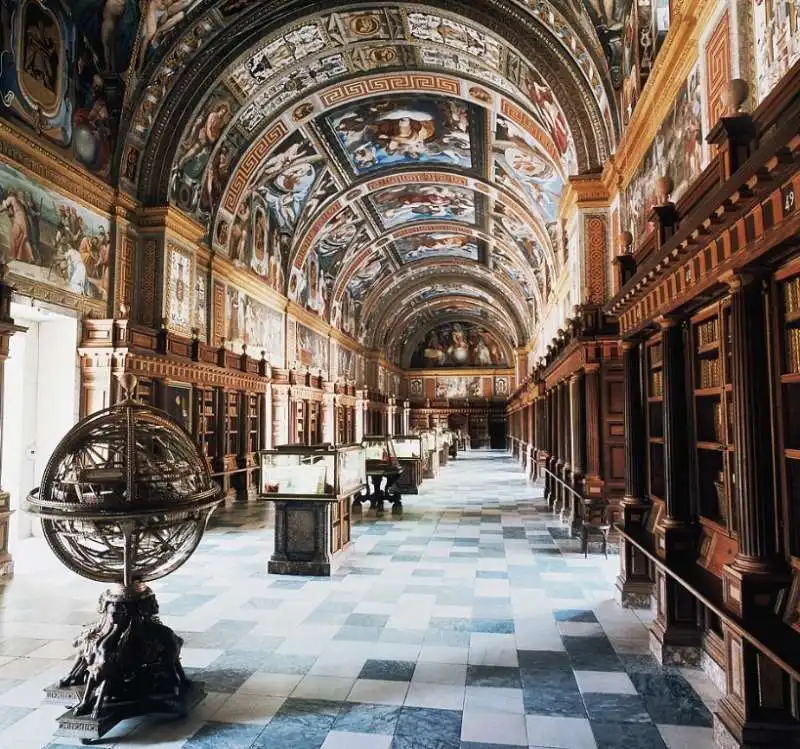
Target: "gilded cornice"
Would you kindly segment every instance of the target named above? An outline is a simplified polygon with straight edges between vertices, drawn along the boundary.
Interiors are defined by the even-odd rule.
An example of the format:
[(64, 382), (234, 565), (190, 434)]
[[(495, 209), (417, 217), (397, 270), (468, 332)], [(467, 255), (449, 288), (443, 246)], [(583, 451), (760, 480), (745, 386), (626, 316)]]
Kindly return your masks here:
[(290, 315), (297, 321), (325, 337), (329, 337), (331, 326), (322, 319), (315, 313), (308, 310), (293, 301), (289, 300), (286, 304), (286, 312)]
[(227, 259), (211, 252), (209, 260), (209, 264), (214, 276), (239, 288), (253, 298), (274, 310), (283, 313), (287, 308), (287, 300), (251, 272), (245, 269), (235, 267)]
[(649, 77), (643, 89), (630, 121), (624, 130), (615, 155), (615, 165), (620, 177), (619, 183), (621, 188), (627, 187), (682, 85), (698, 58), (698, 41), (705, 25), (720, 0), (679, 0), (672, 6), (670, 30), (656, 59)]
[(570, 219), (578, 209), (607, 208), (610, 204), (609, 190), (600, 173), (592, 174), (571, 176), (566, 183), (560, 204), (559, 213), (559, 219)]
[(405, 377), (409, 379), (427, 379), (441, 377), (454, 377), (497, 376), (514, 376), (515, 370), (512, 368), (468, 368), (438, 368), (434, 370), (403, 370)]
[(195, 221), (182, 211), (172, 206), (143, 207), (139, 213), (139, 225), (142, 230), (155, 229), (163, 229), (171, 233), (184, 242), (195, 248), (200, 244), (206, 232), (204, 227)]
[(9, 122), (0, 119), (0, 152), (13, 168), (17, 168), (43, 185), (55, 190), (95, 211), (99, 211), (109, 216), (119, 215), (118, 204), (126, 215), (138, 205), (134, 199), (126, 196), (123, 203), (122, 198), (115, 189), (97, 177), (89, 173), (70, 160), (44, 145)]

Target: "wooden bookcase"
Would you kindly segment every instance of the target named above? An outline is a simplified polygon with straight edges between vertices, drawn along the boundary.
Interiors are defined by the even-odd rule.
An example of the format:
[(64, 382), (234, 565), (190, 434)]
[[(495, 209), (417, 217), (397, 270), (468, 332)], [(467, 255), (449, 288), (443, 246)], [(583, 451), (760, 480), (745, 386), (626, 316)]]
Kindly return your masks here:
[(306, 400), (299, 400), (293, 402), (294, 417), (292, 427), (293, 434), (291, 441), (298, 444), (307, 444), (306, 439)]
[(261, 449), (261, 395), (257, 393), (247, 393), (244, 398), (245, 408), (245, 429), (246, 441), (245, 452), (252, 455)]
[(663, 348), (661, 336), (657, 335), (648, 341), (645, 348), (646, 398), (646, 426), (648, 449), (647, 459), (648, 491), (651, 499), (663, 502), (665, 475), (664, 450), (663, 389)]
[(194, 416), (195, 438), (207, 460), (212, 461), (218, 454), (217, 408), (216, 410), (217, 397), (213, 387), (196, 387), (194, 393), (194, 402), (195, 412)]
[(734, 455), (733, 402), (731, 368), (730, 305), (723, 301), (705, 308), (691, 319), (691, 343), (693, 424), (696, 452), (694, 478), (694, 489), (698, 502), (698, 513), (702, 519), (713, 521), (725, 533), (732, 535), (736, 533)]
[(226, 391), (224, 395), (225, 411), (225, 455), (232, 456), (238, 456), (240, 452), (241, 427), (240, 404), (241, 393), (237, 391)]
[(791, 555), (796, 558), (800, 557), (800, 260), (796, 260), (778, 271), (775, 276), (778, 289), (777, 301), (780, 395), (781, 412), (782, 416), (780, 426), (782, 437), (781, 442), (782, 486), (788, 517), (788, 542)]
[(321, 441), (321, 434), (320, 403), (316, 401), (307, 400), (308, 420), (308, 425), (305, 445), (311, 445), (319, 444)]

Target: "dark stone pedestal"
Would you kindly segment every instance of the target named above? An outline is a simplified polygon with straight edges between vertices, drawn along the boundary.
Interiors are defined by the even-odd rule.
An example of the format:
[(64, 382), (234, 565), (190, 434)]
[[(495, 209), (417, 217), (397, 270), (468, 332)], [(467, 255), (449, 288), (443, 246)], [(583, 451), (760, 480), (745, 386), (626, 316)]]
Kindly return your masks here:
[(274, 552), (267, 565), (267, 571), (272, 574), (290, 575), (331, 576), (329, 501), (306, 499), (301, 500), (275, 500), (275, 545)]
[(106, 591), (100, 600), (101, 619), (84, 627), (76, 641), (77, 655), (69, 675), (45, 689), (47, 702), (70, 705), (70, 709), (58, 718), (57, 735), (80, 739), (85, 743), (99, 739), (121, 721), (155, 712), (184, 716), (205, 694), (202, 683), (189, 682), (184, 673), (179, 658), (182, 640), (158, 619), (158, 608), (155, 596), (147, 586), (137, 583), (127, 588), (119, 587)]

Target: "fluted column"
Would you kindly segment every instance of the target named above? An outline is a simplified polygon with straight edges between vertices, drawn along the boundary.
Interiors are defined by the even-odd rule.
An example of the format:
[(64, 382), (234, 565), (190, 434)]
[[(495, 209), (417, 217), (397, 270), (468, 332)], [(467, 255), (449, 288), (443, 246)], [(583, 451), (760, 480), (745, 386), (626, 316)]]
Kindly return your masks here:
[(585, 431), (583, 427), (584, 391), (584, 373), (580, 371), (570, 377), (570, 405), (571, 427), (571, 463), (574, 480), (582, 478), (585, 472), (584, 457), (584, 435)]
[[(645, 473), (646, 445), (644, 423), (645, 410), (642, 389), (641, 360), (641, 345), (637, 342), (624, 341), (622, 345), (623, 353), (624, 401), (625, 455), (625, 495), (623, 501), (625, 505), (636, 506), (644, 504), (646, 500)], [(626, 511), (624, 525), (641, 523), (642, 517), (641, 512), (635, 513), (630, 520)]]
[[(649, 505), (646, 500), (645, 481), (645, 458), (644, 407), (641, 371), (641, 345), (634, 341), (623, 341), (624, 413), (625, 443), (625, 495), (621, 505), (624, 528), (633, 531), (642, 531)], [(616, 581), (615, 596), (619, 604), (627, 608), (650, 608), (653, 591), (653, 582), (650, 575), (650, 565), (647, 557), (623, 537), (620, 540), (620, 573)], [(597, 373), (587, 373), (587, 410), (596, 397)], [(589, 449), (588, 469), (591, 476), (593, 460), (593, 448), (591, 443)]]
[(771, 392), (768, 339), (764, 334), (768, 320), (768, 286), (760, 276), (739, 274), (729, 279), (731, 291), (731, 376), (734, 412), (734, 434), (735, 498), (738, 523), (739, 551), (733, 563), (724, 570), (726, 604), (739, 615), (747, 616), (752, 610), (766, 606), (771, 607), (772, 595), (786, 579), (785, 570), (781, 560), (780, 538), (776, 523), (776, 499), (770, 490), (774, 480), (772, 456), (773, 446), (770, 418), (772, 410), (769, 400)]
[[(663, 318), (658, 321), (662, 329), (664, 453), (665, 475), (665, 516), (655, 529), (656, 553), (667, 560), (690, 561), (694, 559), (699, 526), (691, 521), (691, 507), (689, 477), (689, 446), (690, 424), (688, 417), (684, 325), (677, 320)], [(650, 632), (650, 650), (662, 664), (699, 667), (703, 631), (697, 625), (697, 599), (661, 569), (656, 569), (657, 613)]]

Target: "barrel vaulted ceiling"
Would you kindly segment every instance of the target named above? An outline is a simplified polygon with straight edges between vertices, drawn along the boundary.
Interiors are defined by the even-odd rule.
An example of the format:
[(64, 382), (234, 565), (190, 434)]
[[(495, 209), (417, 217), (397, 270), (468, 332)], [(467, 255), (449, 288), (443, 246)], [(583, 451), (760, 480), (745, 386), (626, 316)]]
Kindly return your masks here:
[(568, 2), (489, 0), (461, 3), (438, 0), (420, 4), (269, 2), (230, 0), (209, 4), (185, 0), (182, 20), (157, 40), (152, 58), (144, 58), (138, 82), (128, 103), (127, 137), (120, 153), (120, 183), (147, 203), (171, 202), (207, 227), (209, 246), (363, 344), (381, 350), (400, 364), (424, 333), (444, 321), (473, 321), (490, 331), (510, 349), (529, 340), (563, 264), (562, 231), (558, 223), (559, 200), (568, 176), (598, 169), (613, 147), (616, 120), (608, 66), (585, 10)]

